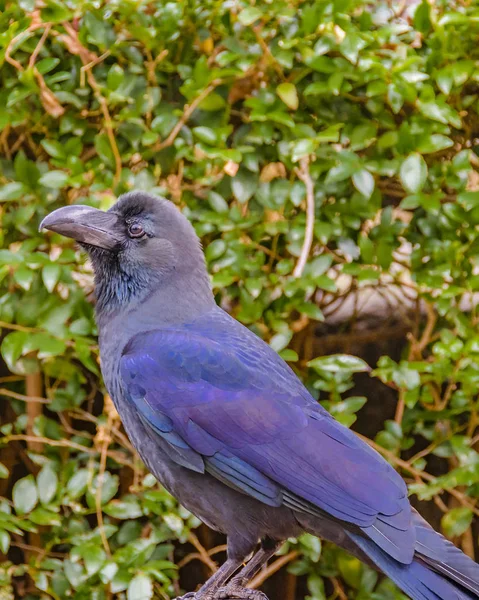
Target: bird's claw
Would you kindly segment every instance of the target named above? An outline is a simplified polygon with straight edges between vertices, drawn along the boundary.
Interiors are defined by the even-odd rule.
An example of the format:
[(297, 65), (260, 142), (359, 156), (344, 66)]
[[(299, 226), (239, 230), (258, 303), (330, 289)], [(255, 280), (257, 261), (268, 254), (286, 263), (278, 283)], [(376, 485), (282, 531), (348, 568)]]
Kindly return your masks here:
[(268, 598), (263, 592), (249, 588), (234, 585), (229, 585), (219, 589), (215, 592), (214, 596), (214, 600), (268, 600)]

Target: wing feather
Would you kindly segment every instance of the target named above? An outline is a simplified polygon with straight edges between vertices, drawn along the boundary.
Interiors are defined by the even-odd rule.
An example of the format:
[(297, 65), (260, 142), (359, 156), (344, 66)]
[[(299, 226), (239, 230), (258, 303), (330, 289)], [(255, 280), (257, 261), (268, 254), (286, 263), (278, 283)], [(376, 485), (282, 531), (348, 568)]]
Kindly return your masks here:
[(125, 348), (121, 362), (121, 375), (128, 397), (145, 421), (171, 448), (170, 456), (184, 466), (202, 472), (206, 470), (223, 482), (269, 505), (278, 506), (283, 503), (298, 511), (313, 514), (327, 513), (336, 518), (357, 526), (391, 556), (404, 563), (410, 562), (414, 553), (415, 535), (411, 520), (411, 510), (404, 482), (389, 464), (350, 431), (339, 424), (315, 402), (293, 373), (269, 347), (250, 333), (235, 332), (239, 324), (223, 328), (203, 323), (203, 327), (158, 330), (136, 335)]

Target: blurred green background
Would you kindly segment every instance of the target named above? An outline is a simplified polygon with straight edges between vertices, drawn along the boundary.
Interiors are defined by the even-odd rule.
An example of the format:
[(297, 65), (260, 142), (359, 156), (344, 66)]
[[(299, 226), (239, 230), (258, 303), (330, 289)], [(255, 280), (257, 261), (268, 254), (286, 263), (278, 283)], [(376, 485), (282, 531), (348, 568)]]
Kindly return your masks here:
[[(128, 599), (170, 598), (206, 579), (224, 555), (224, 539), (204, 528), (158, 485), (134, 453), (101, 382), (93, 310), (91, 267), (69, 239), (37, 233), (39, 221), (54, 208), (79, 201), (107, 209), (121, 193), (140, 188), (172, 199), (192, 221), (202, 239), (218, 302), (280, 352), (333, 415), (365, 436), (407, 478), (412, 501), (431, 522), (472, 557), (477, 556), (479, 499), (479, 341), (477, 304), (479, 288), (479, 4), (474, 0), (367, 2), (360, 0), (112, 0), (0, 0), (0, 331), (0, 599)], [(397, 600), (403, 597), (390, 582), (333, 546), (308, 536), (290, 541), (254, 582), (275, 599)]]

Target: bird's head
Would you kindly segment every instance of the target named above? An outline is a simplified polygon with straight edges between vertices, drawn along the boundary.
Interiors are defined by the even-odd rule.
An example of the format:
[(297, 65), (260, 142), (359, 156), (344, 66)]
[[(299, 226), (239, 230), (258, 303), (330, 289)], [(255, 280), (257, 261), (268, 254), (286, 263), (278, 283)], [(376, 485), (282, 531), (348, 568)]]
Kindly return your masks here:
[(85, 205), (71, 205), (53, 211), (41, 222), (40, 227), (56, 232), (76, 240), (91, 258), (95, 274), (95, 287), (99, 310), (115, 309), (120, 304), (125, 304), (171, 284), (181, 287), (179, 283), (194, 279), (195, 289), (199, 283), (204, 293), (211, 295), (209, 280), (199, 240), (192, 226), (183, 214), (169, 201), (141, 192), (132, 192), (124, 195), (106, 212)]

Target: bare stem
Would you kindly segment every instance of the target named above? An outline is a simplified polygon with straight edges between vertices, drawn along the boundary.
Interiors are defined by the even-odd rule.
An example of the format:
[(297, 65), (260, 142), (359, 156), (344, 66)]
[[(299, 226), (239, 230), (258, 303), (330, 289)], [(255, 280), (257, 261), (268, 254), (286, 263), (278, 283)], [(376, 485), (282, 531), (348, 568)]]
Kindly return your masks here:
[(293, 274), (295, 278), (301, 277), (308, 259), (312, 247), (315, 215), (314, 186), (309, 169), (309, 157), (303, 157), (300, 161), (300, 167), (296, 169), (296, 173), (299, 178), (306, 185), (306, 204), (307, 202), (305, 236), (299, 259), (294, 269)]

